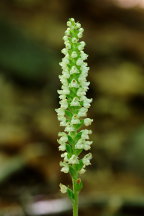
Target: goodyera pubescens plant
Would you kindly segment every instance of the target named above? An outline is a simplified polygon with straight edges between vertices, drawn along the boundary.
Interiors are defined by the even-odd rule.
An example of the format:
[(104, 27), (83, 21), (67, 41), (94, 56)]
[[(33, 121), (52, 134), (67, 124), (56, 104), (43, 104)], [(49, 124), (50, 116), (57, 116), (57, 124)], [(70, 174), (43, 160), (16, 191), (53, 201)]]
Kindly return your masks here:
[(78, 216), (78, 195), (82, 187), (82, 183), (80, 177), (86, 170), (86, 166), (90, 165), (90, 161), (92, 157), (91, 152), (82, 157), (81, 154), (83, 150), (88, 151), (91, 147), (92, 141), (89, 141), (89, 136), (92, 132), (91, 130), (85, 129), (85, 126), (90, 126), (93, 120), (86, 117), (88, 109), (92, 100), (86, 97), (86, 93), (88, 89), (89, 83), (86, 79), (88, 72), (89, 68), (85, 60), (87, 59), (88, 55), (84, 53), (83, 48), (84, 50), (85, 42), (83, 41), (79, 41), (83, 34), (84, 29), (82, 28), (80, 23), (76, 22), (72, 17), (67, 23), (68, 27), (63, 38), (65, 47), (61, 52), (65, 55), (60, 64), (62, 69), (62, 73), (59, 77), (62, 84), (61, 90), (58, 90), (60, 101), (60, 108), (56, 109), (57, 115), (60, 122), (60, 126), (64, 126), (64, 132), (59, 132), (58, 136), (60, 137), (58, 141), (59, 145), (59, 150), (63, 152), (60, 156), (64, 159), (60, 163), (61, 171), (65, 173), (70, 173), (72, 180), (72, 189), (68, 186), (63, 185), (65, 184), (60, 184), (60, 189), (62, 193), (67, 193), (69, 197), (72, 201), (73, 207), (73, 216)]

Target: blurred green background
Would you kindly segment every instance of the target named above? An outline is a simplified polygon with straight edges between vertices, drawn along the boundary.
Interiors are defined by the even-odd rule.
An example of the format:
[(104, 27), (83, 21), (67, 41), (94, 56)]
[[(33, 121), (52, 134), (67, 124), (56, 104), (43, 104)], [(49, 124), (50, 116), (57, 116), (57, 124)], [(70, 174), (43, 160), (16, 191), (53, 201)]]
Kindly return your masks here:
[(0, 0), (0, 7), (0, 216), (12, 216), (71, 215), (71, 207), (59, 192), (59, 182), (70, 184), (70, 180), (68, 176), (62, 174), (59, 167), (60, 155), (58, 151), (57, 134), (60, 129), (55, 110), (58, 106), (58, 99), (57, 90), (61, 86), (57, 76), (62, 72), (58, 64), (62, 57), (60, 50), (64, 47), (62, 38), (66, 27), (67, 18), (73, 17), (83, 25), (85, 31), (83, 40), (87, 43), (86, 50), (89, 56), (88, 63), (90, 67), (89, 78), (91, 84), (88, 96), (94, 98), (93, 103), (88, 116), (93, 118), (94, 122), (92, 126), (93, 134), (91, 138), (94, 142), (92, 149), (93, 156), (92, 165), (83, 177), (84, 188), (81, 194), (80, 211), (80, 216), (144, 216), (144, 96), (144, 0), (41, 0)]

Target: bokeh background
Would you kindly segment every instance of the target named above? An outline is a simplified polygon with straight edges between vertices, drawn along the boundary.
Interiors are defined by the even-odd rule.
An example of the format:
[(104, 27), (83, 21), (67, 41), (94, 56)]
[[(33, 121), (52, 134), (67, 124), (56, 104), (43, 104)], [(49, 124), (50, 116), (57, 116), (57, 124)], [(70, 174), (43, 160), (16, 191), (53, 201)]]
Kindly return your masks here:
[(59, 106), (57, 91), (60, 87), (58, 76), (61, 72), (58, 64), (62, 57), (60, 51), (63, 47), (63, 35), (66, 28), (66, 22), (68, 18), (73, 17), (82, 24), (85, 30), (84, 39), (87, 45), (85, 51), (89, 54), (88, 63), (90, 67), (89, 78), (91, 84), (88, 96), (94, 99), (88, 115), (95, 120), (92, 126), (93, 134), (91, 138), (94, 142), (92, 149), (93, 156), (92, 165), (83, 177), (84, 187), (80, 199), (80, 216), (144, 216), (144, 89), (144, 0), (41, 0), (0, 0), (0, 7), (0, 216), (12, 216), (71, 215), (71, 207), (59, 191), (59, 182), (70, 184), (69, 176), (61, 174), (59, 166), (60, 155), (58, 151), (57, 134), (60, 129), (55, 110)]

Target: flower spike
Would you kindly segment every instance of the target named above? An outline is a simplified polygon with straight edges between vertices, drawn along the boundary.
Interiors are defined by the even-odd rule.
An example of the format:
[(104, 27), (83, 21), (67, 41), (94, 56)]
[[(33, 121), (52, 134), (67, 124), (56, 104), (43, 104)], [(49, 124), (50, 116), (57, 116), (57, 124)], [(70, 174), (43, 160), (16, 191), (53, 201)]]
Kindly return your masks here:
[(92, 130), (83, 129), (91, 124), (93, 120), (86, 117), (88, 109), (93, 99), (88, 99), (86, 96), (89, 84), (86, 79), (88, 75), (89, 68), (85, 61), (88, 56), (84, 51), (85, 43), (84, 41), (78, 41), (82, 38), (84, 30), (81, 26), (81, 24), (77, 22), (72, 18), (70, 18), (67, 23), (68, 27), (63, 38), (65, 46), (61, 51), (64, 55), (64, 56), (60, 65), (62, 69), (62, 75), (59, 76), (61, 84), (62, 84), (61, 88), (58, 92), (60, 100), (60, 108), (56, 109), (57, 115), (60, 122), (60, 126), (64, 127), (64, 132), (60, 132), (59, 135), (60, 137), (58, 141), (59, 145), (59, 150), (65, 152), (60, 156), (64, 159), (60, 163), (61, 171), (65, 173), (69, 173), (72, 179), (73, 189), (70, 188), (60, 183), (60, 189), (62, 193), (68, 192), (67, 193), (73, 203), (73, 215), (78, 216), (78, 194), (82, 187), (82, 183), (79, 176), (85, 172), (86, 166), (91, 165), (90, 160), (93, 158), (91, 153), (86, 154), (82, 159), (81, 154), (83, 150), (87, 151), (90, 150), (92, 142), (88, 140)]

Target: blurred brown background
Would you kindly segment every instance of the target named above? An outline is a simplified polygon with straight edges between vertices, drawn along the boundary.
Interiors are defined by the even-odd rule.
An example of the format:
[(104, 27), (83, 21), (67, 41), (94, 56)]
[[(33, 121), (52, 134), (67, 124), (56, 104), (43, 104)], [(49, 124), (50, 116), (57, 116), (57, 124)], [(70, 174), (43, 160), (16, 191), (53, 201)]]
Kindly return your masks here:
[(88, 63), (90, 67), (89, 78), (91, 84), (88, 96), (94, 98), (93, 103), (88, 115), (93, 118), (94, 122), (92, 126), (93, 134), (91, 138), (94, 142), (92, 149), (93, 156), (92, 165), (83, 177), (84, 188), (81, 194), (80, 216), (90, 215), (103, 216), (144, 216), (144, 90), (144, 0), (41, 0), (0, 0), (0, 6), (0, 216), (71, 215), (70, 205), (66, 203), (59, 191), (59, 182), (70, 183), (69, 177), (59, 172), (60, 151), (58, 153), (57, 134), (60, 129), (55, 110), (58, 106), (58, 99), (57, 90), (60, 86), (58, 76), (61, 72), (58, 64), (62, 57), (60, 51), (63, 47), (63, 35), (66, 28), (66, 22), (68, 18), (73, 17), (83, 25), (85, 31), (83, 40), (87, 43), (86, 51), (89, 55)]

